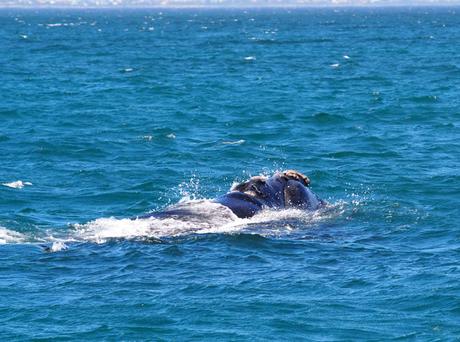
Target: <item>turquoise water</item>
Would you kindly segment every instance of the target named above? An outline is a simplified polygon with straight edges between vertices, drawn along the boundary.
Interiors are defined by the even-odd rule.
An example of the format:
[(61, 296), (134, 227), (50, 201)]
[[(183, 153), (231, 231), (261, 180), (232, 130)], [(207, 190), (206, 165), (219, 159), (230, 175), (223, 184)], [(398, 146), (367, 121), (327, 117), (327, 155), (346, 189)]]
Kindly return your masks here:
[[(225, 10), (0, 10), (0, 258), (0, 340), (59, 339), (64, 340), (341, 340), (404, 340), (451, 341), (460, 337), (459, 129), (460, 33), (460, 8), (401, 8), (397, 9)], [(207, 213), (213, 210), (208, 200), (225, 193), (234, 182), (284, 169), (298, 169), (311, 177), (313, 190), (330, 203), (327, 209), (312, 213), (290, 210), (263, 213), (251, 219), (229, 219), (217, 216), (202, 222), (170, 219), (128, 220), (181, 201), (190, 201)]]

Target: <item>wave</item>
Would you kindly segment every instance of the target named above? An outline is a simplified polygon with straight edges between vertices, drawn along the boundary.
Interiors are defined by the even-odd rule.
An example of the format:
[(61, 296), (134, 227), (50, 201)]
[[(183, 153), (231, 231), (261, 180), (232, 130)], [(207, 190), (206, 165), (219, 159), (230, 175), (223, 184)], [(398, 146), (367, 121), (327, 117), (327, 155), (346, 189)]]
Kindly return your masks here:
[(333, 38), (324, 37), (316, 38), (294, 39), (282, 39), (284, 40), (271, 38), (250, 37), (252, 38), (248, 38), (255, 44), (262, 45), (294, 45), (305, 44), (324, 43), (328, 43), (335, 42)]
[(19, 243), (26, 241), (26, 237), (22, 234), (18, 232), (13, 231), (0, 226), (0, 244), (4, 244)]
[(341, 124), (347, 121), (347, 117), (337, 114), (333, 114), (325, 112), (320, 112), (316, 113), (312, 116), (307, 119), (310, 120), (318, 124), (326, 124), (330, 125)]
[(33, 184), (30, 182), (24, 182), (20, 180), (17, 181), (15, 181), (7, 183), (2, 183), (2, 185), (6, 187), (18, 189), (22, 189), (25, 186), (29, 186)]

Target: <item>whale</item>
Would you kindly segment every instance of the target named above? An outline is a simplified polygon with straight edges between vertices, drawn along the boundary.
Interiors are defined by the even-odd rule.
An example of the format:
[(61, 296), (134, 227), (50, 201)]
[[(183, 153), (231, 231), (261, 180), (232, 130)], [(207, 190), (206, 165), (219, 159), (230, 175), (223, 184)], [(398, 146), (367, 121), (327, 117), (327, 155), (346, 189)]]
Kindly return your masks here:
[[(310, 180), (307, 176), (296, 170), (287, 170), (282, 172), (275, 172), (271, 177), (263, 176), (256, 176), (252, 177), (246, 181), (236, 184), (231, 187), (230, 191), (212, 200), (213, 203), (218, 204), (229, 209), (235, 215), (239, 218), (249, 218), (266, 209), (276, 210), (293, 208), (310, 211), (318, 210), (328, 203), (316, 195), (310, 188)], [(133, 218), (133, 219), (146, 218), (184, 218), (192, 216), (196, 219), (208, 217), (209, 212), (199, 212), (181, 204), (177, 204), (169, 207), (162, 211), (151, 213)]]
[(267, 208), (272, 209), (282, 209), (293, 208), (307, 210), (316, 210), (326, 205), (326, 202), (318, 197), (310, 188), (310, 179), (300, 172), (293, 170), (288, 170), (281, 172), (276, 172), (272, 177), (258, 176), (252, 177), (247, 181), (233, 186), (230, 192), (217, 198), (215, 201), (231, 209), (234, 214), (240, 218), (248, 218)]

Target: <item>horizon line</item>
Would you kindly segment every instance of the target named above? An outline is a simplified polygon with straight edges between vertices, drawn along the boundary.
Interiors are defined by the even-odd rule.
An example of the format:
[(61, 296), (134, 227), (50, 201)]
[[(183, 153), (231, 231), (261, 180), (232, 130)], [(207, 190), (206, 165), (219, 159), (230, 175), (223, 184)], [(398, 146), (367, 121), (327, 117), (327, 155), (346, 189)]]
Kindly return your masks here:
[(409, 4), (401, 3), (396, 3), (384, 4), (380, 3), (342, 4), (249, 4), (247, 5), (243, 4), (239, 5), (231, 4), (194, 4), (170, 4), (164, 5), (160, 4), (150, 5), (104, 5), (100, 6), (94, 5), (54, 5), (46, 4), (42, 5), (38, 4), (30, 5), (4, 5), (0, 4), (0, 9), (86, 9), (169, 9), (220, 9), (267, 9), (274, 8), (272, 9), (321, 8), (404, 8), (423, 7), (427, 8), (438, 7), (460, 7), (460, 0), (455, 2), (445, 3), (429, 3), (421, 2)]

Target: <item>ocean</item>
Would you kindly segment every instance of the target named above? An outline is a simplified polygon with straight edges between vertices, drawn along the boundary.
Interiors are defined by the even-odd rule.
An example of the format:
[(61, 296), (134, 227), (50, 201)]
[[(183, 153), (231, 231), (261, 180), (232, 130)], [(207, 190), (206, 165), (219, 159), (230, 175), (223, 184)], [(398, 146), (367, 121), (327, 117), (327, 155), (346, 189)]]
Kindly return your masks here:
[[(460, 7), (416, 7), (412, 8), (210, 9), (1, 9), (0, 18), (0, 340), (223, 341), (358, 341), (455, 341), (460, 337), (460, 192), (459, 188), (460, 134)], [(129, 219), (179, 203), (191, 203), (207, 214), (213, 210), (212, 199), (229, 191), (231, 185), (259, 174), (268, 175), (284, 169), (296, 169), (310, 176), (312, 190), (329, 203), (324, 210), (308, 212), (297, 210), (267, 210), (247, 220), (210, 214), (210, 220), (164, 219)]]

